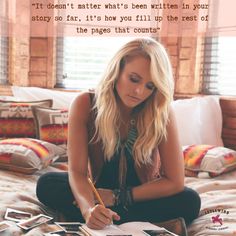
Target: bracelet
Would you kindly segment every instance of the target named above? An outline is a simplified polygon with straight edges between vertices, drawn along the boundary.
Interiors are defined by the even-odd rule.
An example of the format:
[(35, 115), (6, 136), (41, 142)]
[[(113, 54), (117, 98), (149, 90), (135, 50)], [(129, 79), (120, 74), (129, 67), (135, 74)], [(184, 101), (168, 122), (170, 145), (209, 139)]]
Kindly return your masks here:
[(117, 189), (113, 190), (114, 200), (114, 206), (121, 205), (127, 210), (127, 206), (128, 207), (134, 204), (134, 202), (132, 192), (132, 188), (130, 187), (126, 187), (128, 188)]
[(121, 203), (120, 200), (120, 191), (121, 193), (120, 189), (115, 189), (114, 191), (113, 189), (114, 202), (114, 206), (116, 206), (120, 204)]
[(132, 188), (130, 187), (128, 187), (126, 191), (126, 205), (130, 206), (134, 204), (133, 196), (132, 192)]

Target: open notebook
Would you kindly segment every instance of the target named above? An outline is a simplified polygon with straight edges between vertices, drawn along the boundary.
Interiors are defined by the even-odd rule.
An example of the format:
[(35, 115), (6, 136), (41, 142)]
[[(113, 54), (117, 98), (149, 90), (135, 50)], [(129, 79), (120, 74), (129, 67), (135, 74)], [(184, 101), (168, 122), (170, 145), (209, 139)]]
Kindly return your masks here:
[[(83, 233), (84, 231), (86, 235), (91, 236), (146, 236), (144, 235), (156, 236), (160, 235), (161, 236), (165, 235), (166, 236), (170, 235), (171, 236), (179, 236), (175, 234), (170, 232), (163, 228), (157, 226), (148, 222), (127, 222), (129, 223), (124, 223), (120, 225), (112, 225), (108, 226), (104, 229), (100, 230), (94, 230), (89, 228), (85, 225), (81, 226)], [(156, 231), (156, 233), (155, 234), (151, 234), (151, 231)], [(145, 230), (150, 233), (150, 234), (144, 233)], [(158, 234), (157, 230), (161, 232)]]

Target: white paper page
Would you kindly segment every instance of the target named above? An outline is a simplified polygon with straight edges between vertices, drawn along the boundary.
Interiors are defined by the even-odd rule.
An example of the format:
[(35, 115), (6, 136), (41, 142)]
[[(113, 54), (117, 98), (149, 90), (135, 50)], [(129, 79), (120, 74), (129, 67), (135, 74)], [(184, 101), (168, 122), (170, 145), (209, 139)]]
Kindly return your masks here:
[(162, 228), (153, 224), (149, 222), (128, 222), (119, 226), (119, 228), (123, 231), (127, 233), (129, 233), (136, 236), (142, 236), (146, 235), (141, 231), (145, 229), (147, 230), (162, 229)]
[[(124, 233), (124, 232), (115, 225), (112, 225), (108, 226), (101, 230), (94, 230), (89, 228), (85, 225), (83, 225), (83, 229), (84, 229), (91, 234), (95, 236), (99, 236), (114, 235), (120, 235), (124, 234)], [(125, 231), (125, 235), (126, 233)]]
[(83, 227), (86, 231), (95, 236), (101, 236), (112, 235), (121, 236), (125, 235), (140, 236), (145, 236), (145, 234), (141, 231), (145, 229), (147, 230), (162, 229), (161, 227), (155, 225), (148, 222), (126, 222), (128, 223), (124, 223), (121, 225), (115, 225), (107, 226), (105, 229), (101, 230), (93, 230), (89, 228), (85, 225)]

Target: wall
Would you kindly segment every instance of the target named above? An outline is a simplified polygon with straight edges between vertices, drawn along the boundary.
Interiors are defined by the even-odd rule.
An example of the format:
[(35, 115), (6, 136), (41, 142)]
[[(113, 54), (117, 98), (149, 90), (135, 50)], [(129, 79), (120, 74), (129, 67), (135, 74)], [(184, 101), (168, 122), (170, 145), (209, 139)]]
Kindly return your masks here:
[[(178, 23), (166, 22), (166, 24), (161, 27), (165, 30), (165, 36), (161, 40), (167, 49), (171, 58), (172, 64), (174, 70), (175, 84), (175, 96), (193, 95), (200, 94), (202, 90), (202, 84), (201, 67), (203, 58), (204, 48), (204, 34), (196, 34), (199, 32), (201, 27), (206, 27), (208, 22), (202, 22), (199, 25), (197, 20), (189, 23), (184, 23), (180, 20)], [(189, 11), (184, 9), (178, 10), (178, 18), (182, 20), (182, 16), (188, 16)], [(189, 0), (184, 2), (190, 5), (202, 3), (200, 0)], [(182, 7), (184, 1), (180, 0), (176, 0), (175, 3)], [(171, 10), (165, 10), (164, 14), (168, 15), (172, 13)], [(199, 16), (200, 11), (195, 9), (194, 14)], [(177, 37), (174, 35), (179, 35), (182, 33), (185, 37)], [(166, 1), (167, 3), (170, 1)]]
[[(31, 4), (30, 0), (19, 1), (13, 0), (8, 0), (8, 6), (10, 22), (9, 27), (9, 33), (14, 36), (9, 38), (9, 85), (0, 85), (0, 95), (11, 95), (10, 85), (25, 86), (33, 86), (49, 88), (53, 88), (55, 84), (55, 64), (56, 60), (55, 39), (50, 37), (27, 37), (32, 34), (35, 35), (40, 34), (41, 31), (48, 31), (47, 27), (32, 28), (30, 24), (30, 19), (31, 11), (29, 11)], [(16, 28), (15, 19), (18, 22), (21, 27)]]
[[(48, 88), (53, 88), (56, 82), (56, 42), (55, 38), (45, 37), (32, 37), (28, 38), (22, 37), (12, 37), (10, 40), (10, 45), (9, 58), (10, 62), (9, 75), (9, 81), (10, 85), (27, 86), (34, 86)], [(175, 91), (176, 95), (195, 95), (201, 93), (201, 82), (200, 69), (202, 57), (202, 37), (182, 37), (171, 36), (172, 28), (170, 24), (162, 27), (167, 33), (168, 37), (162, 37), (161, 41), (167, 49), (171, 58), (174, 71), (175, 85)], [(9, 0), (12, 4), (16, 4), (16, 15), (19, 15), (19, 18), (23, 26), (23, 31), (37, 35), (40, 31), (47, 32), (47, 27), (33, 28), (30, 25), (30, 13), (29, 9), (30, 5), (30, 0), (21, 1)], [(178, 30), (183, 31), (183, 32), (192, 30), (194, 35), (195, 27), (188, 27), (179, 25)], [(9, 86), (0, 86), (0, 94), (9, 94), (10, 90)], [(199, 0), (190, 0), (188, 1), (191, 5), (191, 1), (195, 3)], [(183, 9), (179, 14), (180, 16), (185, 14)], [(14, 27), (11, 28), (12, 32), (17, 31)], [(164, 14), (169, 14), (166, 10)], [(183, 1), (178, 0), (179, 4)]]
[(236, 100), (232, 98), (221, 98), (220, 101), (223, 117), (223, 123), (222, 138), (226, 147), (236, 150)]
[[(14, 36), (9, 38), (9, 84), (16, 84), (20, 86), (28, 86), (29, 82), (28, 76), (29, 70), (30, 51), (29, 48), (30, 42), (29, 37), (23, 36), (25, 37), (18, 37), (18, 28), (16, 27), (15, 20), (21, 25), (21, 32), (25, 35), (29, 35), (29, 31), (30, 27), (29, 18), (30, 17), (28, 9), (31, 0), (19, 1), (13, 0), (9, 0), (7, 8), (8, 8), (8, 16), (10, 20), (11, 24), (9, 24), (9, 33)], [(11, 92), (9, 86), (0, 86), (0, 94), (7, 95)]]

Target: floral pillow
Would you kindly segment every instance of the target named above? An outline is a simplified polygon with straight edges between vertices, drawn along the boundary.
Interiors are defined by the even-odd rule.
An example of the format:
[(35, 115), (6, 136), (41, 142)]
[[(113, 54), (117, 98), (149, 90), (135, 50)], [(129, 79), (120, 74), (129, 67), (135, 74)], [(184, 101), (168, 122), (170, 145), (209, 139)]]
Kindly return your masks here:
[(203, 172), (208, 172), (209, 176), (214, 177), (232, 170), (236, 168), (236, 151), (224, 147), (208, 145), (192, 145), (188, 146), (184, 146), (183, 149), (185, 168), (185, 176), (198, 176), (198, 173)]
[(35, 138), (36, 136), (36, 128), (35, 126), (34, 119), (32, 111), (32, 106), (37, 105), (45, 107), (51, 107), (52, 105), (52, 100), (48, 99), (50, 100), (33, 101), (29, 102), (29, 101), (25, 102), (21, 101), (0, 101), (0, 139), (18, 137), (26, 137)]
[(35, 139), (27, 138), (12, 138), (8, 139), (0, 140), (0, 168), (23, 173), (28, 174), (32, 174), (37, 171), (47, 167), (51, 163), (60, 157), (60, 156), (65, 155), (65, 150), (62, 148), (50, 143), (43, 141)]

